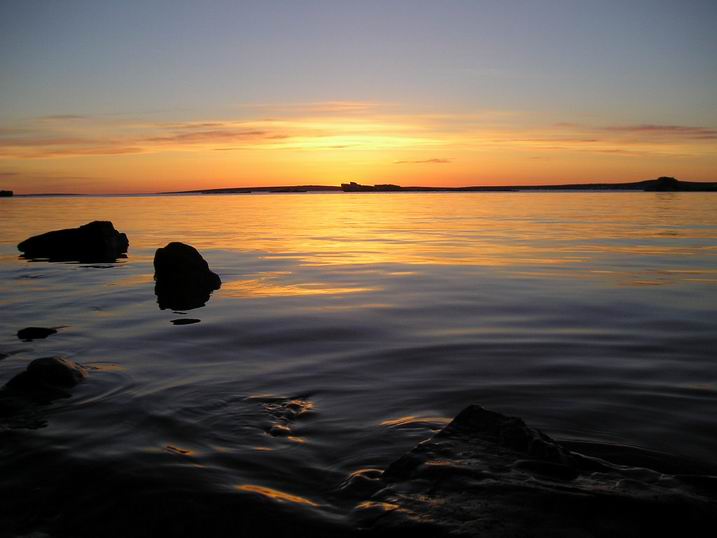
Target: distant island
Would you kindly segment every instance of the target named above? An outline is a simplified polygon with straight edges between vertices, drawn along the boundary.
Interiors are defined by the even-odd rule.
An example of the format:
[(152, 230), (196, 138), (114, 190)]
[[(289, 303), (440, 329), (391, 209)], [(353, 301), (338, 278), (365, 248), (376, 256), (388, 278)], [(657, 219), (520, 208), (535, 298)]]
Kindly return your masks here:
[[(240, 194), (262, 193), (266, 194), (279, 193), (341, 192), (356, 193), (395, 192), (561, 192), (578, 191), (685, 192), (717, 192), (717, 182), (704, 182), (684, 181), (664, 176), (656, 179), (621, 183), (579, 183), (548, 185), (482, 186), (448, 187), (420, 186), (402, 186), (394, 184), (384, 184), (366, 185), (355, 182), (343, 183), (339, 186), (323, 185), (295, 185), (217, 188), (181, 191), (172, 191), (153, 193), (158, 195)], [(79, 193), (55, 193), (15, 194), (10, 190), (0, 190), (0, 197), (46, 197), (87, 196)]]
[(417, 186), (401, 186), (393, 184), (387, 184), (365, 185), (354, 182), (344, 183), (339, 186), (311, 185), (260, 187), (247, 187), (208, 189), (159, 193), (162, 194), (232, 194), (271, 193), (335, 192), (340, 191), (352, 193), (379, 192), (508, 192), (531, 191), (640, 191), (671, 192), (685, 191), (698, 192), (717, 192), (717, 182), (691, 182), (678, 180), (672, 177), (661, 177), (656, 179), (624, 183), (593, 183), (549, 185), (489, 186), (443, 187)]
[(227, 188), (207, 189), (180, 191), (163, 192), (158, 194), (247, 194), (256, 192), (261, 193), (299, 193), (312, 192), (339, 191), (343, 189), (338, 186), (314, 185), (298, 185), (296, 186), (272, 186)]
[(717, 182), (690, 182), (677, 180), (676, 178), (664, 176), (656, 179), (625, 183), (597, 183), (575, 184), (515, 186), (479, 186), (457, 187), (402, 187), (397, 185), (387, 184), (370, 186), (358, 184), (354, 182), (340, 185), (343, 192), (389, 192), (398, 191), (421, 192), (504, 192), (529, 191), (634, 191), (717, 191)]

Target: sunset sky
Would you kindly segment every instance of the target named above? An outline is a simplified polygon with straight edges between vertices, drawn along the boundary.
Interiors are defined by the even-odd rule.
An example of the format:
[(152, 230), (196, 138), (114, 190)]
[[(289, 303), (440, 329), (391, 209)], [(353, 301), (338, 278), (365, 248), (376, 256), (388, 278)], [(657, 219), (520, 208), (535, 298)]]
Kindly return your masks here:
[(21, 193), (53, 192), (124, 193), (263, 185), (336, 184), (347, 181), (409, 185), (486, 185), (637, 180), (669, 175), (688, 180), (717, 180), (717, 2), (713, 0), (612, 0), (334, 1), (74, 1), (4, 0), (0, 5), (0, 186)]

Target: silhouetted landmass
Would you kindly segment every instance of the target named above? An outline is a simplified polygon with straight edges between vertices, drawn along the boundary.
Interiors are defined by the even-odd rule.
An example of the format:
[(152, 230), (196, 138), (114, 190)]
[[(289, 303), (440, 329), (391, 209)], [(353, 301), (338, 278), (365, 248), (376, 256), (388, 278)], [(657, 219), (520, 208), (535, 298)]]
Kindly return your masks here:
[(507, 192), (530, 191), (676, 191), (717, 192), (717, 182), (693, 182), (683, 181), (670, 177), (660, 177), (660, 178), (635, 182), (619, 183), (582, 183), (551, 185), (482, 186), (450, 187), (410, 186), (401, 186), (393, 184), (386, 184), (366, 185), (355, 182), (344, 183), (339, 186), (307, 185), (291, 186), (245, 187), (193, 190), (189, 191), (167, 192), (159, 194), (239, 194), (262, 193), (290, 193), (335, 192), (340, 191), (353, 193), (372, 192)]
[(87, 194), (79, 193), (34, 193), (30, 194), (16, 194), (15, 197), (23, 197), (21, 198), (30, 197), (73, 197), (88, 196)]
[(11, 197), (14, 195), (13, 191), (9, 190), (0, 190), (0, 197)]
[(336, 186), (314, 185), (299, 185), (295, 186), (278, 186), (246, 187), (207, 189), (183, 191), (164, 192), (159, 194), (238, 194), (261, 193), (288, 193), (325, 192), (334, 192), (341, 191), (341, 187)]
[(529, 427), (519, 418), (510, 417), (472, 405), (465, 409), (447, 426), (431, 439), (422, 443), (389, 466), (381, 477), (353, 478), (365, 488), (373, 481), (374, 496), (356, 506), (354, 513), (356, 524), (369, 536), (392, 536), (399, 531), (410, 530), (413, 536), (539, 537), (544, 536), (622, 537), (649, 536), (711, 536), (717, 523), (717, 477), (697, 474), (674, 474), (641, 466), (629, 467), (572, 452), (540, 431)]
[(17, 248), (22, 252), (25, 258), (34, 259), (47, 259), (51, 261), (113, 262), (126, 253), (129, 245), (126, 234), (118, 232), (110, 221), (94, 221), (77, 228), (58, 230), (31, 237), (18, 244)]
[(221, 287), (221, 280), (219, 276), (210, 270), (208, 264), (197, 250), (192, 246), (178, 242), (173, 242), (162, 248), (157, 249), (154, 260), (155, 278), (155, 291), (160, 309), (188, 310), (204, 306), (210, 298), (211, 293)]
[(717, 191), (717, 182), (693, 182), (681, 181), (671, 177), (661, 177), (657, 179), (626, 183), (598, 183), (547, 185), (499, 186), (438, 187), (413, 186), (403, 187), (391, 184), (377, 185), (363, 185), (353, 182), (341, 185), (341, 189), (345, 192), (506, 192), (529, 191), (698, 191), (702, 192)]

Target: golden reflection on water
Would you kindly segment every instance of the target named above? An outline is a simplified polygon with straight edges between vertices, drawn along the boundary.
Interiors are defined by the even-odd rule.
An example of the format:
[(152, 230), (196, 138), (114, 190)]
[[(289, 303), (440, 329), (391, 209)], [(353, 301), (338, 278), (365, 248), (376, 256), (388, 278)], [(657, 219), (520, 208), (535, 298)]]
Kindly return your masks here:
[(381, 422), (380, 426), (394, 427), (399, 426), (403, 426), (415, 424), (424, 424), (428, 423), (433, 424), (442, 424), (444, 425), (449, 423), (451, 419), (444, 417), (426, 417), (409, 415), (393, 419), (388, 419)]
[(256, 485), (240, 485), (235, 488), (240, 491), (255, 493), (276, 501), (307, 505), (309, 506), (316, 507), (320, 506), (320, 505), (306, 498), (291, 494), (267, 487)]
[[(709, 193), (524, 193), (277, 194), (129, 197), (17, 198), (5, 203), (0, 225), (5, 230), (0, 241), (14, 244), (31, 235), (60, 227), (76, 226), (94, 219), (110, 220), (130, 237), (130, 260), (151, 262), (152, 250), (176, 239), (192, 244), (202, 251), (214, 250), (250, 252), (269, 259), (296, 260), (302, 266), (397, 264), (419, 266), (425, 264), (499, 266), (525, 266), (551, 268), (588, 267), (609, 256), (685, 259), (684, 265), (670, 269), (690, 269), (690, 257), (716, 256), (717, 196)], [(333, 286), (315, 282), (287, 283), (285, 278), (264, 275), (226, 283), (223, 290), (237, 296), (275, 296), (355, 293), (369, 290), (359, 286)], [(711, 284), (713, 275), (703, 272), (696, 277)], [(639, 283), (656, 279), (629, 279)]]
[(260, 277), (255, 279), (237, 280), (223, 284), (222, 289), (223, 294), (230, 297), (244, 298), (249, 297), (278, 297), (321, 295), (339, 295), (375, 291), (379, 288), (367, 287), (343, 287), (329, 286), (320, 282), (311, 282), (299, 284), (283, 284), (276, 282), (271, 278)]

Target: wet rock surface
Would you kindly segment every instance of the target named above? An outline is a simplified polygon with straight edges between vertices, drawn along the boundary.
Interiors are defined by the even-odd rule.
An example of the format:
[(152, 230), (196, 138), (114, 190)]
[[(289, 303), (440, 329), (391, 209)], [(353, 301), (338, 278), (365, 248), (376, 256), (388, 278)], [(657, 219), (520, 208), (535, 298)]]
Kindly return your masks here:
[(126, 253), (130, 244), (125, 233), (118, 232), (110, 221), (94, 221), (77, 228), (58, 230), (31, 237), (18, 244), (18, 249), (22, 252), (24, 257), (34, 259), (39, 258), (54, 261), (107, 262), (113, 262)]
[(44, 339), (51, 335), (55, 334), (58, 332), (56, 328), (33, 327), (27, 327), (22, 329), (17, 332), (17, 337), (22, 340), (27, 341), (38, 339)]
[(415, 536), (481, 536), (485, 537), (532, 536), (630, 537), (639, 536), (711, 536), (717, 522), (717, 478), (711, 476), (668, 474), (641, 467), (619, 465), (570, 451), (538, 430), (528, 427), (521, 419), (506, 416), (472, 405), (465, 409), (443, 430), (390, 465), (385, 471), (375, 494), (355, 508), (353, 515), (356, 525), (370, 536), (386, 536), (408, 532)]
[(192, 246), (178, 242), (173, 242), (162, 248), (157, 249), (154, 260), (155, 278), (155, 291), (160, 309), (188, 310), (204, 306), (209, 299), (212, 291), (219, 289), (221, 285), (221, 280), (219, 276), (210, 270), (208, 264), (197, 250)]
[(18, 374), (7, 382), (0, 390), (0, 418), (11, 419), (11, 425), (19, 427), (38, 427), (44, 425), (44, 421), (38, 413), (38, 407), (50, 403), (54, 400), (69, 397), (73, 388), (87, 377), (89, 371), (84, 367), (68, 358), (60, 357), (47, 357), (34, 360), (27, 366), (26, 370)]

